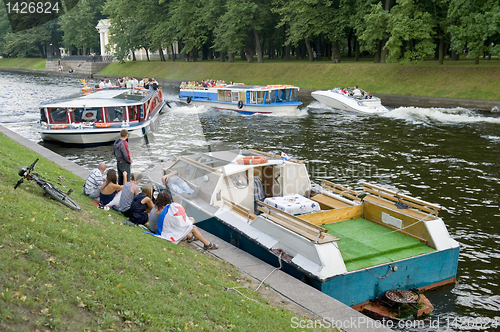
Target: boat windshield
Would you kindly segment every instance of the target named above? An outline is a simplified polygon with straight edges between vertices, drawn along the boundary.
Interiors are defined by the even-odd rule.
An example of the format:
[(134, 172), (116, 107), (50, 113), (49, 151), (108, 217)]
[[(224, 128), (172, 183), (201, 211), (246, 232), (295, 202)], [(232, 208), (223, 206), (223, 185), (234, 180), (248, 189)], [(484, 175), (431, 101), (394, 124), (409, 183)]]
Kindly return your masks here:
[(68, 120), (66, 112), (66, 108), (50, 108), (48, 109), (49, 115), (49, 119), (50, 123), (68, 123)]

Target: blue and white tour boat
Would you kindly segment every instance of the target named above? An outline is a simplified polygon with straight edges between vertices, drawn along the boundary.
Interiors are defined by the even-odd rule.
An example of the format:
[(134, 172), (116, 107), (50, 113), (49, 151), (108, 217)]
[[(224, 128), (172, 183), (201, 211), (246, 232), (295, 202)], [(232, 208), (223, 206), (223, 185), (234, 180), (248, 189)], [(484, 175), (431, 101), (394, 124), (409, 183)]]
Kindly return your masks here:
[(303, 104), (298, 101), (298, 96), (299, 88), (291, 85), (269, 85), (265, 86), (255, 85), (246, 85), (239, 83), (227, 85), (220, 85), (205, 88), (201, 87), (185, 87), (180, 89), (179, 96), (179, 101), (188, 104), (202, 105), (218, 109), (232, 110), (242, 114), (274, 114), (293, 113), (298, 111), (298, 107)]

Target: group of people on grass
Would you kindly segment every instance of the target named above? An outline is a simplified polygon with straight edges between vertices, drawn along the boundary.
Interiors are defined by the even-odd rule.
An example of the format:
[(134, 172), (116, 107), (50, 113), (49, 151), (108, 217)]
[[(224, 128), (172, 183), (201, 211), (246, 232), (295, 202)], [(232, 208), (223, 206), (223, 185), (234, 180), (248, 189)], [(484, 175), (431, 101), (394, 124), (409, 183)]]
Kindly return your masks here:
[(124, 128), (120, 134), (120, 138), (115, 141), (114, 148), (118, 172), (113, 169), (107, 170), (105, 180), (102, 176), (106, 170), (106, 164), (101, 162), (96, 169), (92, 170), (85, 183), (84, 193), (93, 198), (99, 200), (99, 207), (108, 210), (112, 208), (130, 219), (123, 224), (134, 226), (138, 225), (152, 232), (148, 234), (154, 235), (175, 243), (185, 240), (189, 242), (200, 240), (204, 245), (205, 250), (218, 249), (217, 245), (206, 240), (194, 225), (194, 219), (187, 216), (183, 206), (181, 195), (187, 198), (195, 198), (199, 191), (192, 188), (173, 172), (163, 177), (162, 180), (167, 188), (171, 188), (173, 192), (178, 193), (173, 199), (167, 190), (160, 191), (155, 199), (153, 185), (148, 184), (138, 187), (143, 175), (139, 172), (130, 173), (130, 166), (132, 162), (128, 146), (128, 131)]
[(131, 89), (140, 88), (146, 89), (157, 90), (159, 85), (155, 78), (149, 78), (145, 77), (139, 81), (134, 77), (118, 77), (114, 85), (111, 82), (108, 78), (101, 79), (100, 83), (95, 87), (103, 89), (115, 87)]

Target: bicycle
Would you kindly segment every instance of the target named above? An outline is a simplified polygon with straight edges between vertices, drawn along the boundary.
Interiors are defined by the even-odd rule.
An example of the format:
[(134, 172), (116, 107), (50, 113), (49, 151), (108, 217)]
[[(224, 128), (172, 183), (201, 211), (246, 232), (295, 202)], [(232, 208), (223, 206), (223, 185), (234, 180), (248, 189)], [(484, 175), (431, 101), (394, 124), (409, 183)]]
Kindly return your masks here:
[(80, 211), (81, 207), (73, 200), (68, 196), (74, 191), (71, 189), (66, 193), (65, 193), (49, 182), (42, 179), (43, 177), (39, 174), (32, 172), (34, 170), (36, 163), (40, 160), (37, 158), (32, 165), (28, 167), (24, 166), (19, 170), (18, 174), (22, 177), (17, 183), (13, 189), (16, 189), (23, 183), (25, 179), (29, 181), (34, 181), (50, 196), (54, 199), (58, 201), (71, 209)]

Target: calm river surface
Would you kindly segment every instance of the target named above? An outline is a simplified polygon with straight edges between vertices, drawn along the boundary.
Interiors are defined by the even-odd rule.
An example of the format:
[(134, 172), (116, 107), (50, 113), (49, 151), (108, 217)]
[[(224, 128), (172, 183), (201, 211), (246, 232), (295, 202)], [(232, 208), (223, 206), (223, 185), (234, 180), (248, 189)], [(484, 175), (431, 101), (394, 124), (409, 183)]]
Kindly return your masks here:
[[(155, 132), (146, 138), (130, 142), (133, 162), (132, 170), (144, 172), (156, 164), (166, 155), (219, 149), (235, 147), (252, 148), (264, 151), (282, 151), (307, 162), (313, 180), (317, 182), (324, 178), (359, 189), (364, 181), (387, 185), (444, 207), (441, 213), (450, 233), (461, 245), (457, 284), (426, 293), (435, 308), (425, 328), (407, 328), (406, 331), (500, 331), (500, 185), (500, 113), (492, 111), (477, 111), (465, 109), (431, 109), (404, 107), (393, 109), (384, 115), (373, 117), (358, 115), (326, 108), (314, 101), (297, 116), (243, 116), (233, 112), (172, 105), (157, 121)], [(0, 72), (0, 124), (34, 141), (40, 141), (39, 134), (31, 130), (30, 125), (38, 120), (40, 103), (78, 92), (81, 87), (80, 79), (72, 77), (58, 77)], [(111, 146), (88, 148), (65, 148), (50, 144), (40, 143), (90, 170), (101, 160), (110, 167), (116, 168)], [(165, 86), (165, 99), (174, 100), (177, 94), (175, 86)], [(440, 328), (428, 327), (429, 322), (435, 327), (439, 319)], [(499, 327), (493, 327), (491, 322), (496, 320)]]

